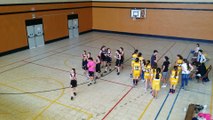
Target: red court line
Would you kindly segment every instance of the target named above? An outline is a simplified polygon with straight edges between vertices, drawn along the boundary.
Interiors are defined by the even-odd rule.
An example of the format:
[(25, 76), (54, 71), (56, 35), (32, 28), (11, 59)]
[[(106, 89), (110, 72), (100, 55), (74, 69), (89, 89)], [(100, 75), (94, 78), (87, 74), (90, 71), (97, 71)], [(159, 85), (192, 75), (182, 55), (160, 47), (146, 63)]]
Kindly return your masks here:
[(122, 96), (122, 98), (120, 98), (118, 102), (112, 107), (102, 119), (103, 120), (109, 115), (120, 102), (126, 97), (133, 88), (132, 86), (127, 92), (127, 93)]
[[(29, 63), (43, 67), (51, 69), (58, 70), (64, 72), (68, 72), (69, 74), (69, 71), (62, 69), (48, 66), (35, 63), (31, 62), (30, 62), (24, 61), (28, 63)], [(100, 80), (112, 83), (124, 86), (129, 87), (133, 87), (130, 85), (124, 84), (122, 83), (109, 80), (103, 79), (101, 78)], [(77, 75), (84, 76), (86, 75), (81, 74), (77, 74)]]
[(100, 81), (101, 80), (108, 82), (113, 83), (124, 86), (129, 87), (133, 87), (130, 85), (124, 84), (122, 83), (109, 80), (103, 79), (101, 77)]

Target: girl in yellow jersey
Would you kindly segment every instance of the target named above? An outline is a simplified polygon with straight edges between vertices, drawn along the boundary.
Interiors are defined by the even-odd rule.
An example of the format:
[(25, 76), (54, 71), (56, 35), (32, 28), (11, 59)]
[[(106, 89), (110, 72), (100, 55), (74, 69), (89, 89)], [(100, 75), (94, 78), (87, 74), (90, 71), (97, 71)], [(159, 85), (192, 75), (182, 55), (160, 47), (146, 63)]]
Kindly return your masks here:
[[(133, 65), (135, 61), (135, 60), (138, 56), (138, 50), (136, 49), (132, 55), (131, 67), (133, 67)], [(131, 70), (130, 77), (132, 77), (133, 70), (132, 72)]]
[[(150, 72), (150, 78), (149, 76), (150, 80), (150, 84), (152, 90), (152, 84), (154, 77), (155, 73), (156, 75), (157, 64), (154, 64), (151, 69)], [(152, 92), (152, 91), (151, 90), (151, 92)]]
[(183, 63), (183, 57), (182, 56), (178, 54), (177, 56), (176, 65), (178, 68), (179, 73), (181, 70), (181, 66)]
[(144, 68), (145, 69), (144, 72), (145, 86), (145, 90), (149, 89), (148, 88), (148, 86), (150, 82), (150, 77), (151, 67), (150, 60), (147, 60), (145, 65)]
[(172, 71), (171, 70), (170, 81), (170, 89), (169, 93), (175, 93), (176, 86), (178, 82), (179, 78), (179, 73), (177, 65), (176, 67), (175, 65)]
[(141, 65), (139, 61), (139, 58), (136, 58), (132, 68), (133, 74), (133, 86), (136, 86), (138, 83), (139, 77), (140, 79), (141, 69)]
[(154, 78), (153, 76), (152, 89), (152, 96), (155, 98), (157, 98), (159, 90), (160, 90), (160, 81), (162, 76), (160, 72), (161, 72), (161, 69), (159, 68), (157, 68), (156, 71), (154, 69), (154, 76), (153, 74)]

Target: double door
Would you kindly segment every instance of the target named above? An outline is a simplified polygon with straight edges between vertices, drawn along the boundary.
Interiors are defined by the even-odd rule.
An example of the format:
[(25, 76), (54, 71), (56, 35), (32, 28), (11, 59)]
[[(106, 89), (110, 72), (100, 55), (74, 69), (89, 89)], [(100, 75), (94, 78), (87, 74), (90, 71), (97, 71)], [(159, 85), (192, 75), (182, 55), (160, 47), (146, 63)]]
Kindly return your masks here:
[(42, 19), (34, 19), (32, 20), (26, 20), (26, 25), (27, 31), (28, 41), (29, 47), (30, 49), (35, 48), (42, 46), (44, 46), (44, 35), (43, 28)]
[(73, 15), (68, 15), (68, 27), (69, 35), (69, 39), (76, 38), (79, 36), (79, 28), (78, 19), (78, 15), (76, 14), (71, 14)]

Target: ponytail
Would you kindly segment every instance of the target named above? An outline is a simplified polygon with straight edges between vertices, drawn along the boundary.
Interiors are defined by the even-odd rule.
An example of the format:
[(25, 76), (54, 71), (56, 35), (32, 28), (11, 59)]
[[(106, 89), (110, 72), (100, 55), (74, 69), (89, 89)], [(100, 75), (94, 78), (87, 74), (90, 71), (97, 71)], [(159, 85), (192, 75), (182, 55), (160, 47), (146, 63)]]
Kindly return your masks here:
[(146, 64), (146, 68), (150, 63), (150, 60), (147, 60)]
[[(155, 79), (159, 79), (160, 78), (160, 74), (161, 70), (162, 69), (158, 68), (156, 70), (156, 75)], [(154, 70), (155, 70), (155, 69), (154, 68)]]
[(189, 63), (187, 59), (182, 60), (187, 64), (187, 70), (190, 70), (190, 66)]
[(176, 70), (175, 69), (175, 75), (174, 77), (176, 80), (177, 76), (178, 71)]
[(174, 78), (176, 79), (178, 75), (178, 71), (177, 66), (174, 66), (175, 74)]

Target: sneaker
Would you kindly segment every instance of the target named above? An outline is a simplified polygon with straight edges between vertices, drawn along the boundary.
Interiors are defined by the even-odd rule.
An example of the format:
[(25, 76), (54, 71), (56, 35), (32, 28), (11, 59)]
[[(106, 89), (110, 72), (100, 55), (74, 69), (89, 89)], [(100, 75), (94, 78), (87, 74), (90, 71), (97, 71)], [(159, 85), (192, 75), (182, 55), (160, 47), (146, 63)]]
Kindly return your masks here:
[(92, 83), (88, 83), (88, 86), (92, 85)]
[(95, 79), (98, 79), (100, 77), (96, 76)]
[(107, 71), (104, 71), (104, 73), (107, 73)]
[(119, 71), (117, 74), (118, 75), (120, 75)]
[(71, 97), (71, 101), (72, 100), (75, 98)]
[(172, 93), (172, 89), (169, 89), (169, 93)]
[(78, 93), (74, 92), (74, 96), (78, 95), (76, 94)]
[(109, 69), (110, 72), (113, 70)]

